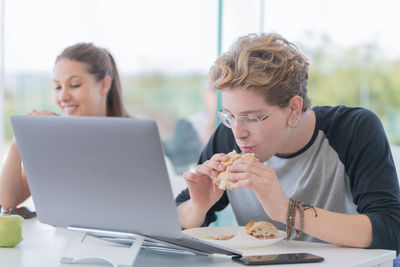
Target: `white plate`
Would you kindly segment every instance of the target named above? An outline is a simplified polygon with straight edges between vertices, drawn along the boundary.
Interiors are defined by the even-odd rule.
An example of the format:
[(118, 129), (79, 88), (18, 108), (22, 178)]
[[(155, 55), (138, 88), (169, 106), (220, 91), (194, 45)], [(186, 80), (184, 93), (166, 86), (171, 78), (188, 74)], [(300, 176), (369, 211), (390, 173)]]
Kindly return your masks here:
[[(272, 239), (258, 239), (250, 235), (246, 234), (244, 227), (202, 227), (198, 228), (194, 228), (183, 230), (184, 234), (198, 238), (203, 239), (216, 244), (232, 248), (246, 248), (261, 247), (271, 245), (278, 242), (286, 237), (286, 232), (278, 230), (279, 232), (279, 237)], [(232, 239), (228, 240), (215, 240), (206, 238), (212, 236), (220, 236), (222, 235), (235, 235)]]

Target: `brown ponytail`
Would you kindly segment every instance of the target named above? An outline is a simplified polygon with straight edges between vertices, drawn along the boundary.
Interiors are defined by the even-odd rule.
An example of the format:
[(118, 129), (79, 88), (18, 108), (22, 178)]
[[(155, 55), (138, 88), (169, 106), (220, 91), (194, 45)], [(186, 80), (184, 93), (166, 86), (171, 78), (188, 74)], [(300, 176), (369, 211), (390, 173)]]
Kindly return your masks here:
[(108, 116), (114, 116), (127, 117), (129, 116), (127, 112), (123, 103), (121, 85), (118, 71), (113, 56), (106, 50), (105, 50), (107, 53), (110, 59), (112, 69), (113, 77), (110, 91), (108, 92), (107, 101), (107, 106)]

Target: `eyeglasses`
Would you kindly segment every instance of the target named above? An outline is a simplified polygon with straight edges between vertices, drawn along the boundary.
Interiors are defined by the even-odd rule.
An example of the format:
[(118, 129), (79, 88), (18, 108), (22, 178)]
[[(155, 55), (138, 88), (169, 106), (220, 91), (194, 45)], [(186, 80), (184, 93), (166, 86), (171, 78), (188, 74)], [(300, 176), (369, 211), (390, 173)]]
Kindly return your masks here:
[(218, 115), (221, 121), (226, 127), (231, 128), (234, 126), (235, 121), (240, 123), (243, 127), (252, 132), (258, 132), (261, 130), (262, 126), (262, 121), (263, 121), (270, 117), (270, 115), (276, 111), (276, 109), (269, 114), (264, 117), (258, 118), (259, 117), (240, 116), (236, 118), (228, 114), (227, 114), (225, 110), (221, 109), (218, 113)]

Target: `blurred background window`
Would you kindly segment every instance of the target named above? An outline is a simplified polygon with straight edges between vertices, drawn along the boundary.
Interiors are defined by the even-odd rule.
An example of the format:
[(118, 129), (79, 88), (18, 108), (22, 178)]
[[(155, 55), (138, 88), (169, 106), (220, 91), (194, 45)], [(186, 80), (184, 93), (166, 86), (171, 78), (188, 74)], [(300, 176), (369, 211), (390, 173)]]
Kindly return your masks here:
[[(80, 42), (90, 42), (110, 50), (116, 60), (122, 80), (124, 99), (131, 116), (154, 119), (158, 122), (169, 166), (178, 175), (194, 166), (201, 150), (215, 125), (216, 93), (206, 82), (208, 71), (220, 51), (225, 52), (238, 37), (253, 32), (277, 32), (296, 44), (311, 62), (309, 85), (309, 92), (313, 105), (332, 105), (343, 104), (370, 108), (381, 118), (392, 145), (400, 145), (400, 36), (398, 32), (400, 25), (400, 2), (396, 0), (368, 1), (356, 0), (352, 1), (284, 0), (157, 0), (135, 1), (113, 0), (1, 0), (1, 29), (0, 154), (3, 160), (13, 135), (9, 119), (10, 114), (23, 114), (33, 109), (59, 111), (53, 100), (52, 70), (56, 56), (67, 46)], [(399, 154), (398, 146), (393, 146), (394, 153)], [(217, 29), (220, 21), (220, 37)]]
[[(310, 61), (310, 68), (308, 88), (310, 97), (313, 105), (334, 105), (345, 104), (351, 106), (361, 106), (371, 109), (379, 116), (382, 121), (392, 147), (392, 151), (399, 178), (400, 170), (400, 115), (400, 37), (398, 33), (400, 28), (400, 2), (395, 0), (385, 0), (377, 2), (370, 0), (364, 1), (360, 0), (348, 1), (343, 0), (333, 1), (304, 0), (300, 1), (284, 0), (256, 0), (252, 1), (230, 0), (223, 2), (222, 23), (222, 51), (226, 51), (237, 38), (250, 32), (277, 32), (295, 44)], [(216, 223), (222, 225), (235, 224), (235, 218), (230, 210), (226, 209), (219, 214), (219, 218)]]
[[(178, 175), (193, 166), (197, 161), (207, 134), (202, 130), (206, 124), (206, 110), (209, 105), (207, 95), (217, 95), (207, 88), (206, 77), (210, 66), (217, 56), (217, 13), (218, 3), (214, 0), (167, 0), (126, 1), (118, 0), (60, 0), (56, 1), (50, 0), (2, 0), (2, 7), (2, 90), (3, 102), (1, 108), (3, 143), (1, 154), (4, 158), (13, 135), (9, 118), (11, 114), (23, 114), (33, 109), (60, 112), (53, 99), (53, 91), (52, 72), (56, 56), (67, 46), (80, 42), (92, 42), (98, 46), (107, 48), (114, 55), (121, 77), (124, 100), (131, 116), (154, 119), (158, 124), (169, 164)], [(214, 104), (213, 115), (216, 108)]]

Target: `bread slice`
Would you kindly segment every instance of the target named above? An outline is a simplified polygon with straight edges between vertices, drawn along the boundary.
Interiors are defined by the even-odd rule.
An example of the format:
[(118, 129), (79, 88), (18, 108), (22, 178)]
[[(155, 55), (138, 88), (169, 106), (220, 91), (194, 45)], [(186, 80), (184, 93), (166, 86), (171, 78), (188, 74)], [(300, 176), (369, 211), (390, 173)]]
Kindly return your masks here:
[[(224, 190), (228, 189), (230, 190), (234, 189), (233, 186), (235, 184), (225, 179), (227, 178), (226, 177), (231, 174), (231, 173), (225, 170), (225, 171), (220, 172), (217, 177), (211, 177), (211, 180), (212, 178), (214, 184), (215, 184), (220, 188), (218, 189)], [(221, 162), (227, 167), (232, 165), (234, 161), (240, 158), (253, 158), (255, 157), (254, 153), (249, 153), (239, 154), (234, 150), (227, 154), (230, 158), (227, 162)]]
[(259, 222), (250, 221), (245, 227), (246, 233), (250, 235), (259, 239), (273, 239), (278, 237), (279, 235), (278, 229), (271, 223), (266, 221), (257, 221)]

